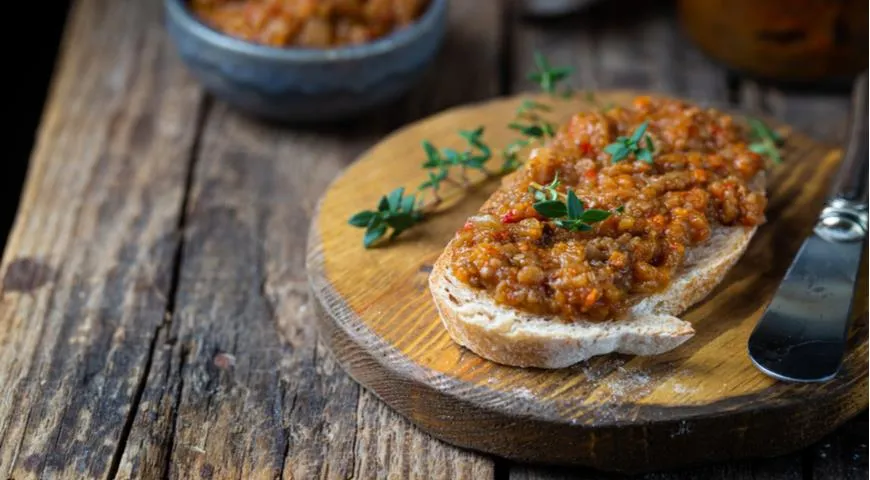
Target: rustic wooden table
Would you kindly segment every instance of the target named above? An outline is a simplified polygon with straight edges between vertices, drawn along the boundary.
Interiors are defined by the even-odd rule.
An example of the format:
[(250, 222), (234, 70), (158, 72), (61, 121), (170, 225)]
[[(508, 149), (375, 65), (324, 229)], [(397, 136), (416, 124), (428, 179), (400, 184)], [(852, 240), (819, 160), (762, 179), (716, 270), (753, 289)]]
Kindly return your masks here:
[[(844, 134), (847, 94), (787, 93), (730, 77), (686, 43), (668, 4), (631, 9), (619, 4), (598, 7), (589, 14), (542, 25), (520, 19), (507, 2), (453, 0), (450, 33), (435, 69), (409, 97), (367, 119), (319, 129), (284, 128), (244, 117), (204, 93), (179, 62), (163, 30), (160, 1), (82, 0), (74, 2), (16, 221), (0, 266), (0, 473), (5, 478), (159, 477), (198, 478), (615, 478), (592, 471), (550, 469), (514, 464), (454, 448), (424, 435), (351, 380), (318, 342), (307, 301), (303, 260), (308, 223), (315, 201), (331, 179), (362, 151), (396, 127), (447, 107), (529, 88), (523, 77), (535, 48), (549, 52), (554, 63), (574, 65), (576, 87), (649, 89), (738, 105), (781, 118), (820, 139), (838, 143)], [(786, 457), (710, 465), (645, 478), (774, 478), (855, 479), (868, 477), (866, 412), (820, 444)]]

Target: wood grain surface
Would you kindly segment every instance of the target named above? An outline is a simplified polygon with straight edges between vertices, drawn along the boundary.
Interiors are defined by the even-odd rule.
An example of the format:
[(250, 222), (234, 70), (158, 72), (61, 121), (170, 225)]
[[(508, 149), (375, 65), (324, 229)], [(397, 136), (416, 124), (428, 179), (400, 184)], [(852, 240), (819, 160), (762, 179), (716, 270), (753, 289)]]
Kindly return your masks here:
[[(819, 211), (840, 152), (797, 133), (791, 135), (784, 150), (784, 165), (771, 169), (767, 218), (744, 256), (709, 298), (684, 315), (698, 333), (680, 348), (656, 357), (602, 356), (563, 370), (521, 369), (494, 364), (454, 344), (441, 324), (426, 284), (431, 265), (454, 232), (472, 215), (498, 182), (483, 182), (471, 195), (453, 200), (431, 220), (388, 245), (366, 250), (345, 220), (364, 205), (375, 205), (381, 194), (398, 186), (412, 186), (424, 181), (420, 143), (425, 138), (440, 146), (462, 148), (455, 129), (484, 126), (491, 145), (505, 145), (512, 139), (504, 121), (522, 102), (518, 97), (450, 110), (402, 129), (368, 151), (330, 186), (321, 201), (309, 238), (308, 269), (313, 294), (321, 309), (320, 322), (333, 352), (351, 375), (399, 411), (436, 436), (461, 446), (527, 461), (579, 464), (627, 472), (668, 468), (710, 460), (782, 454), (815, 441), (867, 407), (867, 295), (857, 298), (854, 327), (845, 368), (836, 381), (822, 385), (799, 385), (776, 382), (756, 370), (745, 353), (745, 342)], [(595, 108), (583, 100), (559, 102), (549, 118), (561, 123), (574, 112)], [(628, 104), (635, 94), (596, 92), (598, 102)]]
[[(579, 68), (572, 81), (578, 87), (659, 89), (696, 98), (722, 100), (782, 118), (820, 138), (837, 141), (845, 118), (845, 97), (834, 93), (783, 92), (728, 77), (682, 40), (667, 2), (602, 2), (590, 11), (550, 23), (517, 17), (513, 0), (451, 1), (449, 35), (433, 69), (406, 98), (359, 120), (317, 128), (271, 124), (244, 117), (202, 91), (178, 60), (163, 28), (160, 2), (132, 0), (74, 0), (29, 167), (27, 183), (0, 268), (0, 477), (5, 478), (484, 478), (618, 478), (586, 469), (553, 469), (513, 463), (457, 448), (430, 437), (350, 379), (318, 341), (303, 268), (307, 230), (317, 200), (332, 178), (366, 149), (400, 126), (446, 108), (531, 87), (524, 79), (535, 47)], [(866, 413), (801, 454), (748, 462), (729, 462), (653, 475), (655, 479), (710, 478), (867, 478)], [(40, 9), (64, 8), (51, 1)]]

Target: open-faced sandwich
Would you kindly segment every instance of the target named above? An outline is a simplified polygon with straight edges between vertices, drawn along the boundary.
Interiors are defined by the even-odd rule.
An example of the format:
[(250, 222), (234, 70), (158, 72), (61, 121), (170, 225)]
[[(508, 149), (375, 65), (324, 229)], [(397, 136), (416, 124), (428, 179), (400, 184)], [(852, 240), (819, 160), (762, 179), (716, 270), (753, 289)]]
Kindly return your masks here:
[(637, 97), (631, 106), (577, 114), (564, 124), (546, 146), (532, 150), (524, 167), (505, 178), (502, 185), (453, 237), (437, 261), (428, 281), (443, 323), (455, 341), (489, 360), (510, 365), (550, 368), (564, 367), (593, 356), (614, 352), (649, 356), (674, 349), (695, 334), (691, 324), (676, 317), (709, 294), (743, 253), (758, 226), (765, 221), (764, 160), (747, 147), (746, 132), (726, 114), (672, 99)]

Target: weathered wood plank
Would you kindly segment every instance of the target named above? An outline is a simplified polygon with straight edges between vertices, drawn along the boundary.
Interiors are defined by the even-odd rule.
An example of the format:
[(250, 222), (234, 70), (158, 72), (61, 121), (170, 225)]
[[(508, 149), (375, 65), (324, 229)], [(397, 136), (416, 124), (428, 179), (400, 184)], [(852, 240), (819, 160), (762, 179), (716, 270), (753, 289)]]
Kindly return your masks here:
[(576, 70), (570, 81), (575, 88), (650, 90), (664, 92), (700, 100), (727, 101), (728, 91), (724, 70), (710, 61), (688, 43), (678, 26), (671, 6), (647, 2), (627, 9), (619, 3), (604, 2), (561, 19), (539, 22), (517, 18), (513, 59), (512, 85), (515, 92), (535, 88), (524, 77), (532, 63), (534, 50), (544, 52), (553, 64), (572, 66)]
[[(160, 342), (119, 472), (121, 477), (153, 477), (165, 473), (174, 478), (361, 478), (393, 476), (399, 478), (491, 478), (492, 461), (443, 444), (422, 433), (361, 389), (335, 364), (330, 353), (319, 344), (308, 305), (303, 259), (308, 223), (318, 196), (334, 176), (376, 139), (408, 120), (427, 115), (444, 107), (494, 95), (498, 92), (499, 4), (495, 2), (462, 2), (451, 6), (451, 32), (434, 69), (412, 93), (383, 112), (342, 126), (293, 130), (248, 119), (216, 101), (207, 116), (194, 172), (189, 204), (184, 221), (184, 237), (175, 308), (165, 343)], [(481, 56), (471, 61), (466, 54), (467, 42), (474, 42)]]
[(76, 4), (64, 38), (63, 54), (44, 115), (19, 213), (3, 257), (0, 313), (0, 472), (6, 478), (105, 478), (113, 474), (146, 375), (155, 339), (163, 325), (179, 216), (201, 93), (171, 56), (159, 19), (160, 4), (153, 2), (82, 0)]
[(866, 412), (847, 424), (828, 438), (819, 443), (815, 448), (808, 450), (807, 455), (808, 464), (812, 466), (811, 474), (813, 480), (853, 480), (864, 479), (868, 477), (868, 416)]

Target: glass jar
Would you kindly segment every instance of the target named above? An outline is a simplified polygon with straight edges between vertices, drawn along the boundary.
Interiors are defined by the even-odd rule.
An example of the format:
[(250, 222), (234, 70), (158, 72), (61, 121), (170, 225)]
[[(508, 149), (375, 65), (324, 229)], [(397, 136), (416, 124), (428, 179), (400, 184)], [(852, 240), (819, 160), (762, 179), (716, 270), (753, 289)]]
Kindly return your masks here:
[(710, 56), (736, 71), (767, 80), (795, 83), (820, 83), (845, 81), (866, 69), (868, 64), (868, 0), (678, 0), (679, 21), (691, 39)]

